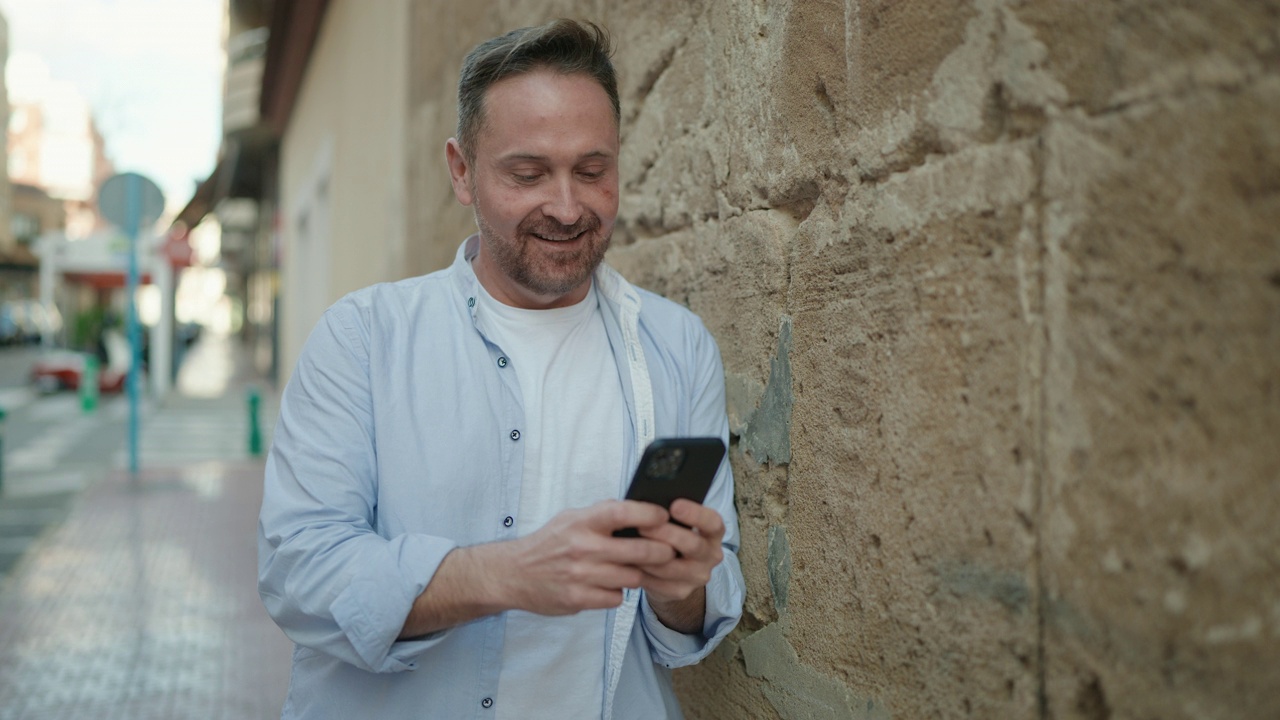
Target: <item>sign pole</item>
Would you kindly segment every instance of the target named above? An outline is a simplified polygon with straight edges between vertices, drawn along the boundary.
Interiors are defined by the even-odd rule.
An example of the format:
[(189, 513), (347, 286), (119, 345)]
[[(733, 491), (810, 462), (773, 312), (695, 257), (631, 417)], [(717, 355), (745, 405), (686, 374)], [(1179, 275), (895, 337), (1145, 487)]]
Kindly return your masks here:
[(162, 215), (164, 207), (163, 194), (154, 182), (136, 173), (122, 173), (107, 179), (99, 188), (99, 207), (104, 217), (122, 230), (128, 241), (128, 274), (126, 296), (127, 332), (131, 355), (127, 378), (127, 389), (129, 400), (129, 467), (133, 481), (137, 482), (139, 469), (139, 413), (140, 371), (142, 359), (142, 347), (136, 301), (139, 279), (138, 252), (139, 236), (143, 227), (153, 225)]
[(135, 175), (127, 175), (126, 202), (127, 208), (125, 233), (129, 241), (128, 262), (128, 279), (126, 300), (127, 312), (127, 333), (130, 346), (131, 360), (128, 371), (127, 386), (129, 405), (129, 470), (135, 481), (139, 472), (139, 370), (142, 357), (136, 298), (139, 282), (139, 273), (137, 253), (138, 237), (140, 230), (142, 195), (141, 179)]

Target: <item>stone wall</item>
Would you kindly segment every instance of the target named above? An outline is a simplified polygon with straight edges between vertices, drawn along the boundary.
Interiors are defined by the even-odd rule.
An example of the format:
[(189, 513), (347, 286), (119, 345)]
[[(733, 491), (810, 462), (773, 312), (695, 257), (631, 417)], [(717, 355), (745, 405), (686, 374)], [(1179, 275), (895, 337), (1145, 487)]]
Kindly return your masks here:
[(616, 35), (623, 102), (623, 208), (610, 261), (636, 282), (691, 306), (715, 333), (725, 360), (749, 597), (743, 625), (707, 662), (676, 677), (691, 718), (1271, 718), (1280, 701), (1280, 250), (1280, 4), (1274, 0), (975, 0), (540, 2), (513, 0), (461, 4), (415, 0), (411, 75), (410, 244), (416, 271), (443, 265), (472, 222), (453, 201), (441, 157), (454, 120), (454, 85), (461, 56), (481, 38), (558, 15), (598, 18)]

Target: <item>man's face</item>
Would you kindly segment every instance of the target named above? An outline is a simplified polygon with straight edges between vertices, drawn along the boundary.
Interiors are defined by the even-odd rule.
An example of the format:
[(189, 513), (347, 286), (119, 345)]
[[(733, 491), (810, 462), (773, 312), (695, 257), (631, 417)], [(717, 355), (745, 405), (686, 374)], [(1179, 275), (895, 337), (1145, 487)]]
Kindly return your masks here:
[(478, 278), (496, 299), (516, 307), (543, 308), (569, 305), (585, 297), (592, 273), (608, 248), (618, 209), (618, 130), (608, 95), (596, 81), (584, 74), (564, 75), (543, 68), (496, 82), (485, 94), (483, 126), (477, 136), (474, 158), (469, 163), (453, 138), (446, 147), (455, 194), (464, 205), (473, 205), (482, 246), (474, 264)]

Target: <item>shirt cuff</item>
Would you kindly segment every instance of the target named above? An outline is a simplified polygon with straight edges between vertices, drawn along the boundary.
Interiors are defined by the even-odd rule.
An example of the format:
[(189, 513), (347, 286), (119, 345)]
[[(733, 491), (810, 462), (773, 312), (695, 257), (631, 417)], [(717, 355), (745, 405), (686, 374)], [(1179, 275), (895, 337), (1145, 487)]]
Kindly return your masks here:
[(640, 621), (649, 643), (653, 661), (668, 668), (676, 668), (695, 664), (711, 653), (736, 625), (741, 615), (744, 596), (744, 584), (736, 555), (726, 549), (724, 560), (712, 570), (711, 579), (706, 588), (706, 606), (702, 632), (698, 634), (684, 634), (665, 626), (650, 607), (646, 595), (640, 603)]
[(649, 602), (645, 593), (640, 604), (642, 622), (652, 648), (652, 655), (667, 667), (676, 667), (683, 664), (682, 659), (698, 653), (705, 645), (705, 638), (700, 634), (686, 634), (667, 627), (656, 614)]

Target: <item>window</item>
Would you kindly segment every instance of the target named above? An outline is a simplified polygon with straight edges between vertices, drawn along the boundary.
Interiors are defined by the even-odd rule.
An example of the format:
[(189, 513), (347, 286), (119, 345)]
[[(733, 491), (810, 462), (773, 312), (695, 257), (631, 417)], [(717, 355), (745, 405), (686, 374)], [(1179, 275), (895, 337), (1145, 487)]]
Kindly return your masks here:
[(15, 213), (11, 220), (11, 228), (13, 235), (20, 243), (29, 244), (34, 241), (41, 231), (39, 219), (29, 214), (19, 213)]

